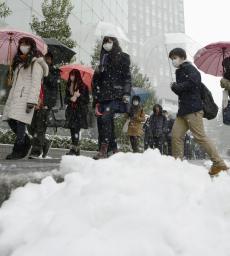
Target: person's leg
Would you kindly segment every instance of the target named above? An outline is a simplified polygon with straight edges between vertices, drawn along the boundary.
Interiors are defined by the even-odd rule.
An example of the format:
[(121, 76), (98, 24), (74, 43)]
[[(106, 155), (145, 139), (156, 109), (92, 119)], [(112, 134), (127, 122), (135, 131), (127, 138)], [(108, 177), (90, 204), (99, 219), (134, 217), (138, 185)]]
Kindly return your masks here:
[(167, 136), (167, 141), (168, 155), (171, 156), (172, 156), (172, 138), (169, 136)]
[(79, 140), (80, 133), (80, 129), (72, 128), (70, 130), (71, 135), (71, 139), (72, 145), (71, 145), (69, 153), (66, 154), (68, 155), (80, 155)]
[(187, 123), (185, 119), (181, 117), (177, 117), (174, 123), (172, 131), (172, 156), (175, 158), (179, 158), (182, 160), (184, 156), (184, 139), (185, 135), (189, 128)]
[(109, 144), (109, 148), (111, 148), (107, 151), (111, 150), (113, 153), (113, 154), (118, 153), (118, 149), (116, 137), (115, 131), (115, 127), (114, 118), (112, 118), (112, 128), (111, 132), (112, 130), (111, 136), (111, 140)]
[(112, 138), (113, 122), (114, 114), (110, 111), (102, 113), (104, 115), (97, 118), (100, 118), (100, 132), (99, 130), (100, 143), (101, 143), (99, 152), (94, 158), (95, 160), (103, 158), (107, 158), (108, 154), (108, 148)]
[(203, 110), (199, 112), (187, 115), (186, 118), (187, 122), (196, 142), (202, 147), (209, 156), (211, 160), (213, 163), (213, 167), (216, 167), (224, 170), (228, 169), (224, 161), (220, 156), (216, 148), (206, 135), (204, 130), (203, 119)]

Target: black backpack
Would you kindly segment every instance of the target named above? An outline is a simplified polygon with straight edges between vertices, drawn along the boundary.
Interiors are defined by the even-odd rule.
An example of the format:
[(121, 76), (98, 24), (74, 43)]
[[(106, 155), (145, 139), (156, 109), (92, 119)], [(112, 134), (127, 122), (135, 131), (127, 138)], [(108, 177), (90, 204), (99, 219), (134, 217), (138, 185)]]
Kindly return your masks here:
[(201, 96), (203, 107), (204, 114), (204, 118), (209, 119), (207, 120), (211, 120), (215, 118), (217, 118), (216, 117), (218, 113), (218, 107), (214, 101), (212, 94), (208, 88), (202, 83), (201, 84)]
[[(209, 120), (215, 119), (218, 113), (218, 107), (215, 102), (212, 95), (211, 91), (202, 83), (200, 85), (201, 93), (201, 97), (203, 108), (204, 115), (203, 117)], [(191, 79), (188, 74), (184, 71), (185, 76), (191, 81), (196, 84), (196, 82)]]

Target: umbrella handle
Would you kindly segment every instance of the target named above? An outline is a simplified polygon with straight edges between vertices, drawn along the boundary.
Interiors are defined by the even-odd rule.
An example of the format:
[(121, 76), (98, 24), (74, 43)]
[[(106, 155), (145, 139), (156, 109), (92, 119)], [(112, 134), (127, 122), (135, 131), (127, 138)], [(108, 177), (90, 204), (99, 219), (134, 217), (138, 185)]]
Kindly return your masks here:
[(169, 53), (168, 52), (167, 46), (165, 43), (165, 48), (167, 56), (169, 67), (171, 80), (173, 83), (173, 78), (171, 65), (168, 57)]
[[(222, 48), (223, 60), (225, 59), (225, 54), (226, 48), (224, 48), (226, 47)], [(224, 73), (224, 65), (222, 63), (223, 69), (223, 75)]]
[(8, 80), (7, 84), (8, 82), (8, 86), (10, 86), (12, 83), (12, 57), (11, 59), (12, 55), (12, 44), (13, 40), (11, 35), (10, 34), (9, 41), (8, 56), (8, 61), (9, 69)]

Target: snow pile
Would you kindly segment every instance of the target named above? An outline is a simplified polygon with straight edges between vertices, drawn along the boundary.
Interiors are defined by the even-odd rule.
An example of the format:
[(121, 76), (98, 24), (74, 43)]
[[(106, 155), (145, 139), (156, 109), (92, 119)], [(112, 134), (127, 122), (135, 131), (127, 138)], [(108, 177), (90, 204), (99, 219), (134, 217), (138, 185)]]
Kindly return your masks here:
[(66, 172), (65, 183), (58, 184), (50, 177), (43, 180), (42, 185), (29, 184), (24, 188), (17, 189), (3, 206), (0, 211), (0, 256), (7, 256), (112, 256), (205, 256), (228, 256), (230, 251), (230, 178), (225, 172), (213, 181), (209, 178), (207, 169), (184, 162), (176, 161), (171, 158), (162, 156), (156, 151), (150, 150), (143, 154), (118, 154), (107, 160), (95, 161), (85, 157), (64, 157), (61, 166), (61, 171)]

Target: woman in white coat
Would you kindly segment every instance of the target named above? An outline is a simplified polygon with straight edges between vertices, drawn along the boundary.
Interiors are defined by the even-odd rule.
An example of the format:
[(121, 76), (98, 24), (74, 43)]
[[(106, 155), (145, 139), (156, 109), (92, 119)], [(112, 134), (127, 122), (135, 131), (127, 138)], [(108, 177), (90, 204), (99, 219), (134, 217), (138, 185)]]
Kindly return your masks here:
[(16, 159), (20, 159), (25, 157), (30, 149), (31, 145), (29, 137), (26, 133), (26, 125), (31, 124), (34, 111), (34, 107), (38, 104), (38, 102), (41, 86), (41, 82), (44, 76), (48, 76), (48, 67), (45, 61), (42, 57), (38, 58), (38, 53), (36, 43), (32, 38), (28, 37), (22, 37), (19, 41), (18, 49), (13, 61), (13, 72), (14, 70), (13, 83), (4, 109), (3, 116), (3, 120), (8, 121), (9, 126), (16, 135), (16, 139), (14, 145), (13, 150), (11, 154), (7, 156), (8, 160)]

